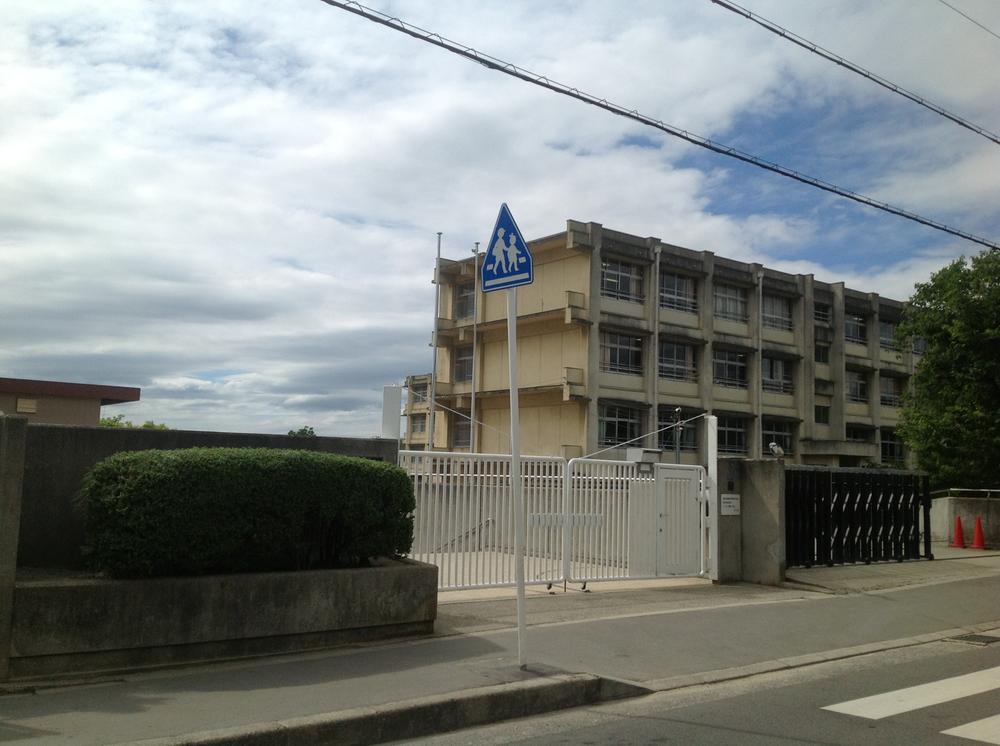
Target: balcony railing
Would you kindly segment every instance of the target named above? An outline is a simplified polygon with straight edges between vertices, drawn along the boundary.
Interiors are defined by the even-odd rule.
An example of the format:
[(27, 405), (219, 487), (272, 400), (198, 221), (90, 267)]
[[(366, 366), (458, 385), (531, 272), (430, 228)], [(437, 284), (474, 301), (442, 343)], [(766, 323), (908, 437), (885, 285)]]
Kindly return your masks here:
[(697, 381), (697, 372), (695, 368), (672, 365), (659, 364), (659, 377), (670, 380), (681, 381)]
[(715, 384), (725, 387), (741, 389), (746, 389), (748, 386), (747, 379), (742, 379), (716, 376), (713, 380)]
[(794, 386), (791, 380), (771, 379), (763, 379), (762, 384), (762, 389), (767, 392), (785, 394), (790, 394), (794, 393)]

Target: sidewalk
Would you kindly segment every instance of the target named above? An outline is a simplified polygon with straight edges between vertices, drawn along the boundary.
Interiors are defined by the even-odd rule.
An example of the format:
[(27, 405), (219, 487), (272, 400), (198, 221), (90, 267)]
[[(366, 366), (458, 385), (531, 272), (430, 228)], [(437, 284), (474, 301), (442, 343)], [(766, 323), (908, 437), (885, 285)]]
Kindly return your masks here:
[[(528, 588), (528, 671), (518, 669), (512, 590), (442, 593), (436, 635), (431, 638), (132, 675), (89, 683), (0, 696), (0, 741), (34, 744), (182, 743), (361, 743), (404, 738), (652, 691), (721, 680), (936, 639), (960, 632), (1000, 628), (1000, 556), (980, 552), (969, 558), (792, 571), (825, 591), (743, 585), (716, 585), (697, 579), (591, 584), (590, 591)], [(876, 570), (884, 585), (894, 573), (898, 583), (890, 595), (848, 592), (867, 585)]]

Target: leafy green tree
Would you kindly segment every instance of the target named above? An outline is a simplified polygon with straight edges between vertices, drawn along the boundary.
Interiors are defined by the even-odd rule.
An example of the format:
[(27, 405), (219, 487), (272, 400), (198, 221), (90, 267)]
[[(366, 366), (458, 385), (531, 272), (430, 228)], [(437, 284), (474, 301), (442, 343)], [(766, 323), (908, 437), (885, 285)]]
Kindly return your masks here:
[(919, 284), (907, 306), (899, 332), (900, 339), (911, 344), (921, 339), (926, 345), (905, 399), (900, 434), (915, 454), (921, 468), (928, 470), (936, 487), (1000, 487), (1000, 252), (988, 251), (966, 262), (963, 257), (934, 274), (928, 282)]
[(299, 437), (317, 437), (313, 427), (309, 426), (304, 426), (296, 430), (292, 430), (288, 431), (288, 436)]
[(137, 428), (144, 429), (166, 430), (170, 429), (167, 425), (149, 420), (145, 421), (142, 425), (136, 427), (132, 422), (125, 419), (123, 414), (118, 414), (112, 417), (107, 417), (101, 418), (99, 422), (100, 426), (104, 427), (128, 429), (133, 429)]

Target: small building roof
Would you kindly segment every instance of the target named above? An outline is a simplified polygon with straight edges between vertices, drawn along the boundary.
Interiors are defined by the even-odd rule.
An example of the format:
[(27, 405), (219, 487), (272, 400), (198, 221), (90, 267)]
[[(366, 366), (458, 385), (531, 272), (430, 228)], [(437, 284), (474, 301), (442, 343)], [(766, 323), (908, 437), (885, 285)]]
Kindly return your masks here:
[(0, 378), (0, 393), (84, 399), (100, 399), (101, 405), (108, 405), (139, 401), (141, 389), (132, 387), (112, 386), (53, 381), (45, 381), (26, 379)]

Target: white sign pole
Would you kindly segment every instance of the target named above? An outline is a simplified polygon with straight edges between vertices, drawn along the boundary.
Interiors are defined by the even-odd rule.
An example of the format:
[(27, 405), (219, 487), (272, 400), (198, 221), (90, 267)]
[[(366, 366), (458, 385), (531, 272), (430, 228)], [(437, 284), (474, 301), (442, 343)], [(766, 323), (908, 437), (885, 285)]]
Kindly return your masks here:
[(515, 574), (517, 597), (518, 661), (520, 669), (525, 669), (527, 665), (524, 562), (525, 546), (525, 517), (520, 462), (518, 382), (517, 333), (517, 307), (516, 288), (508, 288), (507, 293), (507, 315), (510, 397), (510, 432), (511, 454), (510, 476), (511, 480), (515, 536)]

